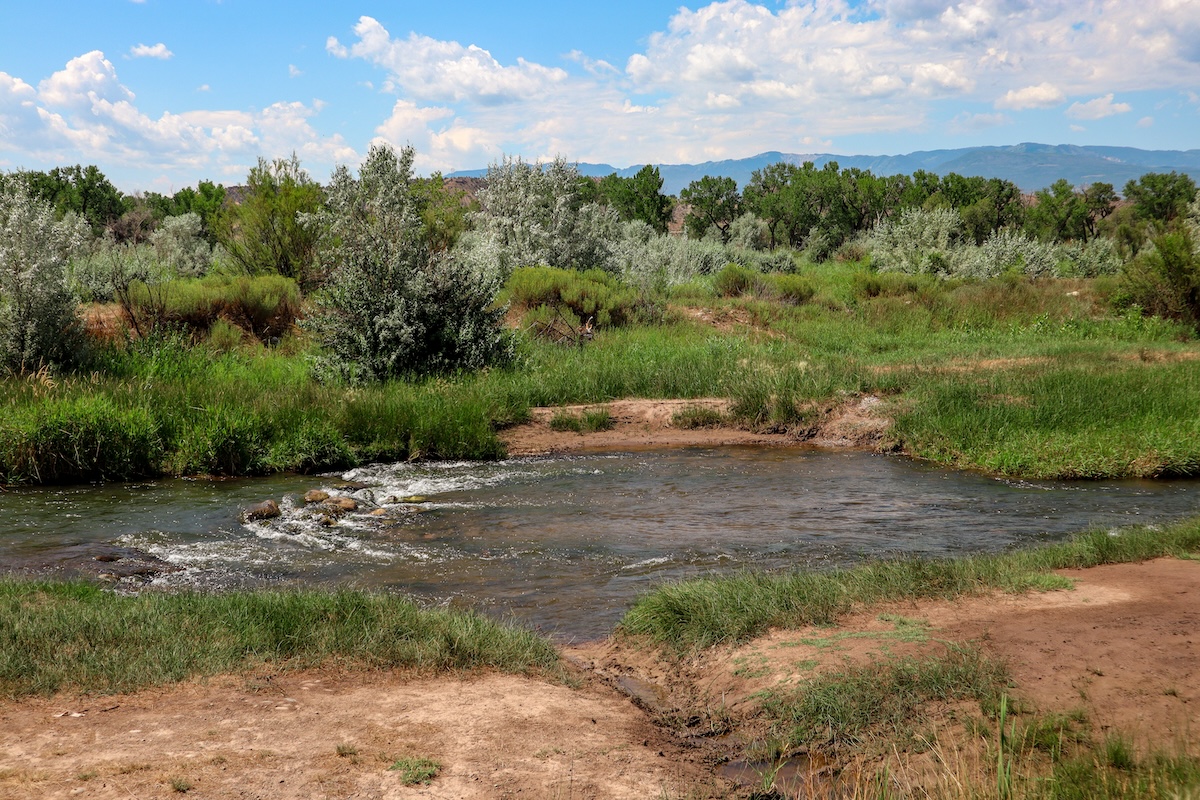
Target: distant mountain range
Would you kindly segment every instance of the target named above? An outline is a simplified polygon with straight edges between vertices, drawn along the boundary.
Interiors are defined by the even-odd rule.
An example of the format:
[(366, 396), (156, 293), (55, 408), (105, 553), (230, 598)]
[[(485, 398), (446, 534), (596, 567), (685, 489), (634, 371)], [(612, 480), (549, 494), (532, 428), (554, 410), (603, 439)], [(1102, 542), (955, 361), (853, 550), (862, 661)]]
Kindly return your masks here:
[[(1200, 149), (1181, 151), (1144, 150), (1128, 147), (1022, 144), (1001, 147), (980, 147), (924, 151), (892, 156), (855, 156), (827, 154), (793, 154), (771, 151), (748, 158), (690, 164), (656, 164), (664, 181), (663, 192), (676, 195), (691, 182), (708, 175), (734, 178), (743, 189), (754, 171), (781, 161), (799, 164), (810, 160), (818, 167), (835, 160), (842, 168), (853, 167), (868, 170), (877, 175), (909, 174), (922, 169), (943, 175), (953, 172), (966, 176), (997, 177), (1013, 181), (1024, 191), (1033, 192), (1064, 178), (1077, 186), (1100, 182), (1110, 183), (1120, 192), (1127, 181), (1149, 172), (1182, 172), (1200, 182)], [(603, 176), (615, 173), (625, 178), (636, 174), (643, 165), (620, 168), (605, 164), (578, 163), (579, 173), (589, 176)], [(446, 177), (483, 177), (485, 169), (455, 172)]]

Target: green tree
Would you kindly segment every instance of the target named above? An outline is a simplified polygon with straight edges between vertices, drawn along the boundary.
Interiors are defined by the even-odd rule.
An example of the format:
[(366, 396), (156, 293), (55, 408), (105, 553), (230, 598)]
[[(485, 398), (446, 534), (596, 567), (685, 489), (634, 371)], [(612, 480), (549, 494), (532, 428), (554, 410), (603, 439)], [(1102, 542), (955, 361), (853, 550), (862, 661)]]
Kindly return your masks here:
[(753, 172), (743, 194), (745, 206), (766, 224), (769, 232), (769, 247), (773, 250), (779, 241), (780, 235), (792, 227), (787, 223), (793, 215), (792, 196), (792, 184), (796, 166), (785, 162), (776, 162)]
[(269, 162), (261, 158), (248, 174), (245, 192), (240, 201), (231, 203), (211, 218), (216, 236), (236, 262), (249, 274), (277, 273), (295, 279), (302, 287), (311, 288), (320, 280), (313, 268), (317, 234), (311, 227), (301, 224), (299, 216), (317, 211), (323, 200), (322, 188), (301, 167), (295, 153), (291, 158)]
[(422, 220), (425, 242), (432, 251), (446, 251), (451, 249), (468, 227), (468, 216), (472, 209), (466, 198), (466, 193), (461, 190), (453, 190), (449, 188), (440, 172), (436, 172), (427, 179), (413, 179), (412, 190)]
[(1046, 189), (1035, 192), (1035, 202), (1026, 214), (1026, 228), (1034, 235), (1045, 241), (1060, 242), (1075, 240), (1086, 241), (1088, 236), (1087, 209), (1084, 199), (1066, 179), (1060, 179)]
[(1127, 182), (1124, 188), (1125, 197), (1132, 201), (1139, 217), (1165, 223), (1169, 223), (1185, 212), (1187, 206), (1196, 195), (1197, 189), (1195, 182), (1187, 175), (1173, 171), (1169, 174), (1161, 173), (1147, 173), (1135, 181), (1131, 180)]
[(1115, 210), (1119, 198), (1112, 184), (1101, 182), (1090, 184), (1084, 191), (1082, 198), (1084, 206), (1085, 224), (1088, 236), (1092, 238), (1096, 236), (1098, 222), (1107, 218)]
[(47, 172), (30, 171), (17, 174), (17, 178), (25, 183), (30, 194), (50, 204), (61, 219), (67, 212), (73, 212), (87, 221), (94, 235), (98, 235), (115, 222), (131, 207), (132, 201), (117, 189), (95, 165), (84, 166), (75, 165), (68, 167), (57, 167)]
[(720, 233), (723, 241), (727, 241), (730, 224), (741, 214), (742, 200), (735, 180), (728, 177), (704, 176), (681, 191), (680, 198), (692, 207), (684, 222), (689, 233), (694, 238), (702, 238), (709, 228), (715, 226)]
[(598, 197), (616, 211), (622, 221), (641, 220), (659, 233), (666, 232), (671, 213), (671, 200), (661, 192), (663, 181), (657, 167), (645, 164), (632, 178), (621, 178), (614, 172), (596, 184)]
[(476, 272), (452, 253), (432, 251), (421, 215), (420, 198), (414, 193), (413, 148), (405, 148), (398, 156), (391, 147), (373, 145), (355, 180), (344, 165), (334, 171), (324, 209), (305, 217), (305, 225), (318, 236), (320, 261), (329, 278), (314, 298), (314, 308), (303, 324), (317, 336), (326, 352), (317, 362), (318, 375), (357, 382), (483, 366), (511, 355), (510, 338), (503, 328), (504, 308), (496, 308), (493, 301), (502, 281), (498, 272)]

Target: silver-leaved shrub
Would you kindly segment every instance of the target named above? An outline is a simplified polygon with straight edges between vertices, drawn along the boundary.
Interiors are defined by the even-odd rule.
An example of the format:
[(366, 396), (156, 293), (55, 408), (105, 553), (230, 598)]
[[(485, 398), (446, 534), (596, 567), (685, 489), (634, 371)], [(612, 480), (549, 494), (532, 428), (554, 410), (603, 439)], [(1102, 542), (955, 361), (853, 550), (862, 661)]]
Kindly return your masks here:
[(77, 313), (77, 298), (67, 285), (67, 267), (72, 255), (82, 247), (90, 232), (86, 222), (72, 214), (59, 221), (50, 205), (31, 196), (23, 182), (13, 181), (0, 194), (0, 371), (26, 371), (68, 363), (79, 354), (83, 331)]
[(498, 272), (482, 269), (449, 253), (430, 251), (422, 236), (422, 219), (412, 189), (413, 148), (405, 148), (398, 154), (389, 146), (373, 145), (356, 179), (344, 165), (335, 169), (323, 209), (302, 219), (317, 231), (320, 267), (328, 277), (314, 298), (312, 311), (302, 324), (316, 335), (325, 350), (316, 363), (317, 376), (357, 383), (405, 375), (477, 368), (511, 357), (512, 343), (502, 324), (504, 310), (492, 305), (502, 279)]

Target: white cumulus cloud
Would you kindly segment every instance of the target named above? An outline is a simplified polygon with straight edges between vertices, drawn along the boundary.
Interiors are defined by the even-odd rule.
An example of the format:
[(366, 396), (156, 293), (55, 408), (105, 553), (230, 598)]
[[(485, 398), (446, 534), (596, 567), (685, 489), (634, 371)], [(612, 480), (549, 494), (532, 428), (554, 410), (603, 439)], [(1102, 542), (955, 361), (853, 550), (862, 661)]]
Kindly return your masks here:
[(1058, 88), (1048, 82), (1044, 82), (1035, 86), (1028, 86), (1007, 92), (994, 103), (997, 108), (1017, 111), (1034, 108), (1046, 108), (1056, 106), (1066, 101), (1066, 95)]
[(1118, 114), (1127, 113), (1133, 109), (1130, 105), (1122, 102), (1114, 103), (1114, 93), (1109, 93), (1103, 96), (1098, 97), (1086, 102), (1075, 102), (1064, 113), (1069, 117), (1082, 120), (1097, 120)]
[(152, 58), (164, 60), (170, 59), (174, 54), (165, 44), (160, 42), (154, 45), (139, 44), (131, 48), (130, 55), (135, 58)]
[(483, 103), (516, 101), (544, 91), (567, 78), (566, 70), (547, 67), (521, 59), (514, 64), (502, 65), (486, 50), (475, 45), (464, 46), (455, 41), (442, 41), (414, 33), (405, 38), (395, 38), (374, 18), (362, 16), (354, 29), (359, 40), (347, 48), (332, 36), (327, 41), (325, 49), (334, 56), (363, 58), (387, 70), (394, 86), (403, 92), (422, 99), (443, 102), (470, 100)]
[(339, 135), (323, 136), (310, 124), (323, 104), (274, 103), (259, 111), (166, 111), (153, 118), (138, 108), (134, 92), (122, 84), (112, 63), (98, 50), (74, 58), (35, 87), (22, 79), (0, 72), (0, 148), (24, 158), (55, 163), (96, 162), (107, 171), (175, 173), (187, 182), (201, 175), (242, 176), (259, 155), (274, 157), (296, 152), (316, 164), (331, 166), (335, 162), (357, 160), (356, 151)]

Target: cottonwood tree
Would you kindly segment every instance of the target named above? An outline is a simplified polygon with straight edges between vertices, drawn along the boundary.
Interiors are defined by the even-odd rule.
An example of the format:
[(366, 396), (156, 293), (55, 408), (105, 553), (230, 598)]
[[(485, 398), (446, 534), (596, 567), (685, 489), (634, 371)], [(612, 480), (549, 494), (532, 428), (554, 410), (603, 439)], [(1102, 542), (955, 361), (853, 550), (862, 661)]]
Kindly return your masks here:
[(1169, 173), (1148, 173), (1135, 180), (1128, 181), (1124, 188), (1125, 197), (1133, 202), (1137, 215), (1142, 218), (1166, 223), (1171, 222), (1186, 211), (1187, 206), (1196, 195), (1197, 188), (1195, 183), (1187, 174)]
[(323, 209), (303, 218), (304, 225), (318, 237), (318, 259), (328, 278), (313, 300), (314, 309), (303, 325), (314, 333), (326, 351), (317, 361), (318, 376), (358, 382), (484, 366), (511, 356), (511, 339), (502, 327), (503, 309), (492, 304), (501, 283), (500, 274), (477, 271), (448, 252), (433, 252), (421, 216), (421, 202), (414, 192), (413, 148), (404, 148), (399, 155), (389, 146), (373, 144), (355, 179), (344, 165), (335, 169)]
[(68, 262), (90, 236), (86, 221), (71, 212), (59, 220), (50, 204), (33, 196), (24, 181), (14, 181), (0, 193), (0, 370), (20, 372), (68, 363), (78, 356), (83, 334), (77, 314), (77, 299), (66, 282)]
[(658, 233), (665, 233), (671, 214), (671, 199), (662, 193), (663, 180), (657, 167), (645, 164), (633, 177), (623, 178), (614, 173), (601, 180), (597, 185), (597, 195), (617, 212), (622, 222), (642, 221)]
[(710, 227), (716, 227), (720, 234), (723, 242), (728, 241), (730, 224), (741, 214), (742, 199), (734, 179), (727, 177), (706, 176), (691, 182), (680, 194), (680, 198), (692, 207), (684, 222), (690, 235), (701, 239)]

